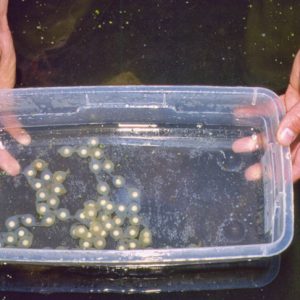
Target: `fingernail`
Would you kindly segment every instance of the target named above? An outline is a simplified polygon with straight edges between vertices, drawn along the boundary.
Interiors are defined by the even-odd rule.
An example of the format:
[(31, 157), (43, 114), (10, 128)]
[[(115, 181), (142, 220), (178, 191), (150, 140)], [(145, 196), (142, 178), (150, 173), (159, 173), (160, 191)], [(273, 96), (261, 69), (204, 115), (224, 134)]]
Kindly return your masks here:
[(26, 146), (30, 144), (31, 142), (31, 138), (28, 134), (24, 134), (19, 137), (19, 142), (24, 145)]
[(296, 134), (289, 128), (284, 128), (279, 134), (279, 141), (282, 145), (287, 146), (289, 146), (296, 138)]

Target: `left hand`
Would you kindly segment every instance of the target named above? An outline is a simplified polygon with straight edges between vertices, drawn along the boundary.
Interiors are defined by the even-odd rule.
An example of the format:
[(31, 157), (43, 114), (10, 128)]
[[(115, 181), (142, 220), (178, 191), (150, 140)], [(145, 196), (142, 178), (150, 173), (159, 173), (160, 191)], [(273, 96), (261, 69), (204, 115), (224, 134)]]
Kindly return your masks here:
[[(0, 0), (0, 89), (9, 89), (14, 87), (16, 75), (16, 56), (12, 38), (8, 23), (7, 16), (8, 0)], [(22, 127), (19, 121), (15, 118), (9, 117), (0, 111), (0, 121), (3, 126), (3, 129), (10, 133), (18, 142), (24, 145), (30, 144), (31, 138)], [(5, 149), (4, 144), (0, 141), (0, 168), (2, 169), (12, 176), (17, 175), (20, 171), (20, 166), (16, 159)], [(0, 99), (1, 105), (11, 107), (13, 112), (13, 99)]]

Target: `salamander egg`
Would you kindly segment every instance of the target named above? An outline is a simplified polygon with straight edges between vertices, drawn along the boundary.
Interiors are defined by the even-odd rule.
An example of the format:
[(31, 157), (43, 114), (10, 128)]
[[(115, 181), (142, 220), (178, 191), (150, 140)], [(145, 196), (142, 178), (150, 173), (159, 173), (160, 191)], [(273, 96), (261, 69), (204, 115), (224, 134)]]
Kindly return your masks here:
[(74, 149), (72, 147), (66, 146), (64, 146), (58, 149), (58, 153), (63, 157), (67, 158), (71, 156), (72, 156), (73, 152), (74, 154)]
[(77, 153), (81, 158), (85, 158), (89, 156), (89, 151), (88, 147), (84, 146), (82, 146), (78, 148), (76, 152), (77, 152)]
[(102, 195), (106, 195), (109, 194), (110, 190), (110, 189), (109, 185), (105, 182), (102, 182), (102, 181), (98, 183), (96, 188), (98, 193)]
[(48, 165), (49, 164), (45, 162), (45, 161), (41, 159), (37, 159), (32, 162), (32, 166), (38, 171), (41, 171), (45, 169)]
[(95, 146), (97, 146), (99, 143), (99, 139), (95, 137), (91, 138), (88, 140), (88, 145)]
[(9, 217), (5, 222), (5, 225), (8, 230), (12, 230), (16, 229), (19, 225), (19, 221), (18, 217), (14, 216), (13, 217)]
[(136, 203), (130, 203), (128, 209), (131, 213), (138, 213), (140, 210), (140, 205)]
[(129, 197), (134, 200), (135, 200), (139, 198), (140, 198), (140, 192), (139, 190), (135, 188), (132, 188), (128, 190), (129, 194)]
[(36, 169), (31, 165), (29, 165), (29, 166), (25, 168), (23, 172), (26, 177), (31, 178), (35, 177), (37, 173)]
[(120, 188), (124, 186), (125, 184), (125, 178), (122, 176), (117, 175), (119, 176), (114, 176), (113, 179), (113, 183), (115, 187)]
[(104, 151), (102, 149), (96, 148), (92, 148), (90, 151), (92, 157), (96, 159), (100, 159), (104, 157)]
[(111, 172), (114, 170), (114, 165), (112, 161), (110, 160), (106, 160), (103, 162), (103, 166), (102, 166), (104, 170), (105, 171), (110, 173)]
[(36, 221), (33, 215), (29, 214), (26, 214), (21, 216), (21, 220), (22, 224), (28, 227), (34, 226), (36, 222)]
[(49, 206), (45, 203), (36, 203), (36, 210), (39, 215), (44, 215), (48, 213), (49, 211)]
[(94, 238), (93, 243), (94, 247), (97, 249), (104, 249), (106, 245), (106, 243), (105, 239), (101, 237), (96, 237), (98, 238)]
[(50, 226), (54, 225), (55, 221), (55, 219), (56, 219), (54, 214), (50, 213), (49, 213), (45, 215), (44, 215), (43, 219), (41, 221), (41, 225), (46, 227), (50, 227)]
[(47, 203), (50, 208), (55, 209), (59, 206), (60, 202), (60, 199), (55, 195), (51, 194), (51, 196), (50, 194), (47, 200)]
[(134, 216), (130, 216), (129, 219), (129, 223), (133, 225), (139, 225), (141, 220), (140, 221), (140, 217), (136, 215), (132, 215)]
[(56, 215), (58, 219), (62, 221), (66, 221), (66, 220), (70, 219), (70, 214), (69, 210), (65, 208), (60, 208), (62, 209), (58, 209), (56, 212)]

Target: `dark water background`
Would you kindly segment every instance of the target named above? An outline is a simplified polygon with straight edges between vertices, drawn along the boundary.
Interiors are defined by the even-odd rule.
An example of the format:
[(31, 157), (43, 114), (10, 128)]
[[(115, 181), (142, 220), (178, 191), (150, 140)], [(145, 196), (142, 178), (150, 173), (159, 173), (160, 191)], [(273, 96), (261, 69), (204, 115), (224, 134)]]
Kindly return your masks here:
[[(300, 46), (300, 1), (269, 0), (251, 1), (242, 0), (162, 1), (64, 0), (41, 1), (25, 0), (11, 0), (9, 13), (18, 59), (17, 87), (105, 84), (191, 84), (265, 86), (279, 93), (283, 93), (287, 85), (293, 58)], [(296, 186), (295, 202), (296, 218), (295, 238), (293, 244), (283, 255), (281, 270), (276, 280), (266, 288), (253, 290), (239, 290), (148, 296), (102, 296), (101, 299), (242, 299), (300, 299), (300, 247), (297, 197), (300, 189)], [(82, 299), (82, 295), (65, 295), (63, 299)], [(30, 295), (30, 299), (59, 297)], [(4, 294), (5, 299), (15, 298), (22, 295)], [(86, 295), (85, 298), (91, 299), (96, 297)]]

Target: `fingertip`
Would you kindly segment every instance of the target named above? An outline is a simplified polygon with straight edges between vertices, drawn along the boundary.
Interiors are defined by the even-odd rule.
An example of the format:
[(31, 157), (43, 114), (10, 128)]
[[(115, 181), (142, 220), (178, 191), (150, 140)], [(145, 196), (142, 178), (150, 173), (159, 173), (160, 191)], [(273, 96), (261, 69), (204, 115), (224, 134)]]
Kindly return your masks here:
[(30, 135), (26, 134), (28, 133), (23, 133), (18, 139), (19, 143), (20, 143), (25, 146), (27, 146), (31, 143), (31, 139)]
[(290, 146), (291, 143), (295, 140), (297, 136), (295, 132), (289, 128), (282, 128), (284, 129), (279, 129), (277, 133), (277, 139), (280, 144), (284, 146)]
[(245, 171), (245, 177), (247, 181), (256, 181), (260, 179), (261, 179), (262, 175), (262, 169), (260, 164), (258, 163), (248, 167)]
[(14, 176), (18, 175), (20, 173), (21, 169), (21, 168), (18, 162), (16, 161), (11, 162), (8, 166), (4, 167), (3, 166), (4, 171), (6, 171), (9, 175)]

